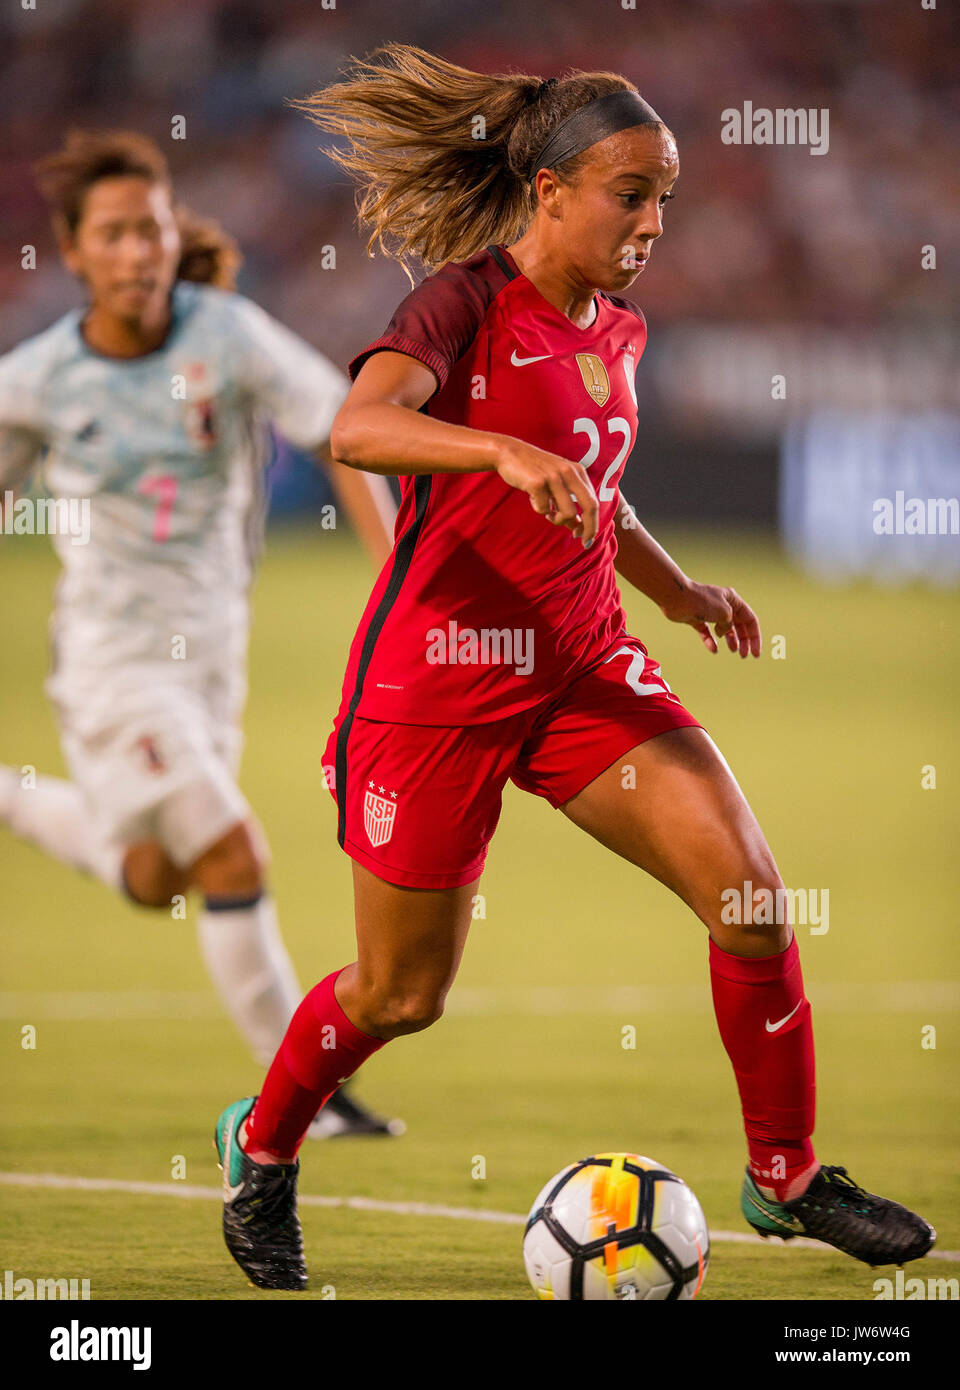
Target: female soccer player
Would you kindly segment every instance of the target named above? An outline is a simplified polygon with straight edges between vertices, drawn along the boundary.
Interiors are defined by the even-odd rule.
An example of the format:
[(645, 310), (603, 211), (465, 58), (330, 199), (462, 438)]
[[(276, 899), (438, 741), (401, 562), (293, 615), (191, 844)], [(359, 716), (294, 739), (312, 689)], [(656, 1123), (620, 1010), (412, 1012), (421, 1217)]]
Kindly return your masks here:
[(401, 477), (403, 494), (392, 561), (379, 578), (355, 638), (326, 762), (335, 764), (339, 843), (354, 859), (358, 959), (320, 982), (300, 1005), (259, 1095), (228, 1106), (216, 1126), (225, 1187), (224, 1228), (228, 1249), (255, 1284), (300, 1289), (307, 1279), (294, 1195), (301, 1136), (326, 1095), (388, 1041), (439, 1019), (463, 951), (474, 895), (507, 780), (546, 799), (591, 836), (675, 890), (707, 927), (715, 1015), (739, 1085), (749, 1158), (741, 1199), (745, 1217), (761, 1234), (812, 1235), (873, 1265), (918, 1258), (936, 1238), (931, 1226), (903, 1207), (865, 1192), (840, 1167), (822, 1166), (814, 1155), (814, 1056), (810, 1013), (790, 923), (732, 926), (723, 911), (723, 891), (748, 883), (773, 894), (784, 886), (757, 822), (720, 752), (625, 625), (616, 574), (648, 596), (670, 620), (691, 625), (709, 649), (760, 655), (758, 618), (734, 589), (691, 580), (640, 525), (617, 488), (638, 427), (633, 371), (647, 340), (643, 314), (622, 292), (646, 266), (679, 172), (675, 137), (626, 79), (615, 74), (574, 72), (563, 80), (479, 75), (407, 46), (387, 45), (384, 66), (363, 62), (355, 79), (321, 91), (303, 104), (320, 126), (349, 136), (347, 153), (330, 153), (359, 178), (358, 208), (377, 240), (442, 268), (405, 297), (384, 333), (350, 362), (352, 388), (331, 429), (333, 456), (352, 467)]
[[(0, 822), (60, 860), (97, 875), (141, 905), (169, 908), (173, 897), (195, 887), (204, 897), (197, 927), (206, 964), (223, 1000), (261, 1064), (269, 1063), (302, 996), (265, 883), (265, 843), (237, 783), (252, 564), (264, 513), (265, 421), (272, 420), (292, 442), (325, 453), (331, 422), (350, 385), (332, 363), (231, 288), (240, 256), (220, 228), (173, 206), (168, 168), (158, 146), (135, 133), (73, 131), (61, 151), (37, 166), (66, 264), (84, 282), (89, 302), (0, 359), (0, 496), (24, 483), (45, 450), (45, 483), (56, 499), (90, 499), (89, 543), (59, 534), (55, 542), (63, 565), (54, 624), (54, 669), (47, 688), (55, 704), (72, 782), (44, 776), (24, 782), (13, 768), (0, 768)], [(394, 510), (387, 483), (323, 460), (349, 516), (379, 566), (389, 554)], [(314, 1136), (395, 1131), (344, 1095), (311, 1128)]]

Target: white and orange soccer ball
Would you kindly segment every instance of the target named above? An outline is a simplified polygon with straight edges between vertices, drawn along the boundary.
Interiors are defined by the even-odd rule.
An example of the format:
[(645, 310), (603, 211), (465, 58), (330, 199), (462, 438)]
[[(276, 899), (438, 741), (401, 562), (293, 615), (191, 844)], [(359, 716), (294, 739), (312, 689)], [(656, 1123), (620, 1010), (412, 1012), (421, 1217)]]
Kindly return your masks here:
[(693, 1192), (676, 1174), (648, 1157), (626, 1153), (599, 1154), (567, 1166), (544, 1186), (532, 1206), (525, 1230), (523, 1249), (526, 1271), (539, 1298), (563, 1300), (671, 1300), (695, 1298), (702, 1285), (709, 1258), (709, 1235), (703, 1212)]

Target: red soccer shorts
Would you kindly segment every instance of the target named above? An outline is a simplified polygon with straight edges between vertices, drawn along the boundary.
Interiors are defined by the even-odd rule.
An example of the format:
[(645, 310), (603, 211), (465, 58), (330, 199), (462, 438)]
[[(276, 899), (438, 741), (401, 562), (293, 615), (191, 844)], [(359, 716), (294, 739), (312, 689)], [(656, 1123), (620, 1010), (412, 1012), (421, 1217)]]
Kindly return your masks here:
[(323, 758), (328, 783), (339, 808), (339, 843), (351, 857), (385, 881), (409, 888), (440, 889), (464, 885), (479, 877), (500, 815), (502, 792), (507, 780), (559, 807), (566, 803), (633, 747), (665, 731), (683, 727), (702, 727), (665, 684), (658, 666), (637, 639), (622, 636), (591, 668), (571, 680), (552, 699), (501, 721), (462, 727), (443, 727), (370, 721), (354, 714), (340, 749), (345, 792), (335, 785), (338, 736), (347, 711), (340, 710)]

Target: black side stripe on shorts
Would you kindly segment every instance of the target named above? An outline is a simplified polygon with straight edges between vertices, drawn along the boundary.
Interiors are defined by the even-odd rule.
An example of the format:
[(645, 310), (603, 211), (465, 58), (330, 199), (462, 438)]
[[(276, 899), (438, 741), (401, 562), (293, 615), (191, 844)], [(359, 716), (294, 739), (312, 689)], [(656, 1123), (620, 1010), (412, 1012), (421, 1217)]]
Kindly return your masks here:
[(515, 273), (508, 265), (499, 251), (493, 244), (485, 248), (491, 255), (509, 280), (515, 279)]
[(386, 589), (367, 629), (360, 655), (355, 686), (346, 715), (338, 733), (335, 770), (338, 807), (338, 843), (344, 848), (346, 820), (347, 780), (347, 744), (355, 712), (361, 697), (365, 678), (379, 634), (396, 599), (409, 568), (421, 529), (432, 486), (432, 475), (422, 474), (415, 477), (414, 490), (416, 502), (415, 518), (397, 544), (392, 572)]

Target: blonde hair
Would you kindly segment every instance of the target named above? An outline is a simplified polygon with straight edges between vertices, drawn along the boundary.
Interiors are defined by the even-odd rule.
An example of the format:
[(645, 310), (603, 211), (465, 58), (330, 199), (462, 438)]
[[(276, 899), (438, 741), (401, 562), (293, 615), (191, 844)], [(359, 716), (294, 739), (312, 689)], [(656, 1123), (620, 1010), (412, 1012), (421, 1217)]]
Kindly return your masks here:
[[(352, 60), (356, 68), (347, 81), (322, 88), (307, 98), (291, 102), (324, 131), (347, 139), (347, 149), (325, 146), (327, 155), (355, 178), (358, 222), (371, 228), (366, 250), (371, 257), (377, 248), (400, 262), (412, 282), (407, 261), (413, 255), (430, 268), (468, 258), (485, 245), (516, 240), (528, 226), (538, 203), (528, 170), (553, 127), (589, 100), (623, 90), (637, 91), (629, 81), (616, 73), (571, 71), (548, 87), (540, 77), (523, 73), (481, 75), (412, 45), (389, 43), (372, 51), (371, 60)], [(561, 180), (573, 182), (588, 156), (585, 152), (564, 162), (556, 171)]]

